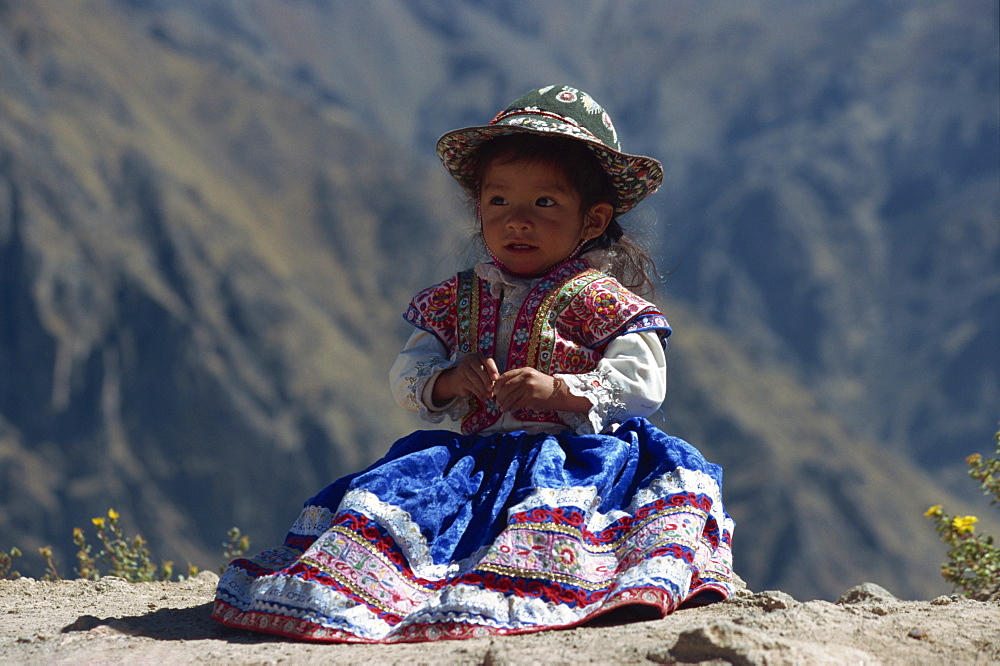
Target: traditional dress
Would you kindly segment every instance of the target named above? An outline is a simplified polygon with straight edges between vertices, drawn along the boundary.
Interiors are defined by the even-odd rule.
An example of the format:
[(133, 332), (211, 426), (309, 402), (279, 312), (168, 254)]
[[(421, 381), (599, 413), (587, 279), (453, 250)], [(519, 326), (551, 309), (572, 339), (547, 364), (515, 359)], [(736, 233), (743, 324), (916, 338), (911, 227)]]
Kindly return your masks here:
[[(694, 447), (657, 429), (646, 420), (661, 404), (666, 390), (664, 349), (670, 328), (659, 310), (592, 266), (593, 256), (567, 260), (536, 280), (512, 278), (493, 264), (483, 264), (417, 294), (404, 317), (417, 328), (391, 370), (396, 401), (434, 423), (450, 416), (461, 421), (463, 431), (420, 430), (396, 442), (385, 457), (364, 471), (340, 479), (308, 501), (282, 546), (231, 563), (219, 583), (213, 617), (224, 624), (315, 641), (400, 642), (527, 632), (578, 625), (620, 607), (639, 606), (660, 617), (684, 605), (700, 605), (725, 598), (731, 593), (731, 521), (721, 501), (721, 468), (706, 461)], [(430, 397), (438, 373), (476, 351), (495, 359), (500, 369), (531, 366), (565, 380), (573, 394), (589, 398), (594, 407), (586, 414), (524, 410), (502, 414), (491, 401), (461, 398), (437, 406)]]

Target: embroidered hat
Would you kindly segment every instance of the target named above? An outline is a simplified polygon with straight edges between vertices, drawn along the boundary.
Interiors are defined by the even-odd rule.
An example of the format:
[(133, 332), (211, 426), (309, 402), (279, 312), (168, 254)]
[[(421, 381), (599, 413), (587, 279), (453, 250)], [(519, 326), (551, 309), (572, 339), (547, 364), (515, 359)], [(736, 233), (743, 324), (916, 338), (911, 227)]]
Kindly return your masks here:
[(542, 135), (567, 137), (584, 141), (598, 159), (610, 179), (617, 194), (616, 213), (621, 214), (629, 210), (662, 184), (663, 175), (661, 163), (653, 158), (622, 153), (616, 131), (607, 112), (587, 93), (568, 86), (553, 85), (529, 91), (496, 116), (488, 125), (449, 131), (438, 140), (436, 148), (438, 155), (453, 177), (466, 188), (473, 190), (479, 185), (475, 182), (473, 153), (484, 143), (493, 138), (522, 132)]

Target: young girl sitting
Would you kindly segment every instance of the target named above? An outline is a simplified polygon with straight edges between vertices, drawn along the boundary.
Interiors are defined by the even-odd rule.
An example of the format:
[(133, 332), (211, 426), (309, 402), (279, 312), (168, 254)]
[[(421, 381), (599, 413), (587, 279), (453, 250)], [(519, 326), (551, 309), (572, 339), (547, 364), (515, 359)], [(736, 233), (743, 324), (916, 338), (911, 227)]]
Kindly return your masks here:
[(219, 583), (213, 617), (228, 625), (316, 641), (395, 642), (517, 633), (574, 626), (616, 610), (612, 617), (661, 617), (684, 605), (704, 604), (727, 597), (731, 590), (731, 521), (721, 504), (721, 468), (707, 462), (692, 445), (662, 432), (646, 420), (665, 399), (667, 321), (656, 306), (624, 287), (649, 288), (646, 254), (625, 238), (617, 219), (660, 185), (663, 171), (655, 159), (622, 153), (610, 117), (589, 95), (567, 86), (550, 86), (526, 93), (487, 125), (449, 132), (436, 148), (444, 164), (477, 204), (482, 241), (491, 259), (415, 295), (404, 317), (416, 328), (392, 369), (393, 392), (400, 405), (437, 424), (447, 416), (461, 421), (461, 432), (420, 430), (394, 443), (385, 457), (366, 470), (340, 479), (309, 500), (281, 547), (232, 562)]

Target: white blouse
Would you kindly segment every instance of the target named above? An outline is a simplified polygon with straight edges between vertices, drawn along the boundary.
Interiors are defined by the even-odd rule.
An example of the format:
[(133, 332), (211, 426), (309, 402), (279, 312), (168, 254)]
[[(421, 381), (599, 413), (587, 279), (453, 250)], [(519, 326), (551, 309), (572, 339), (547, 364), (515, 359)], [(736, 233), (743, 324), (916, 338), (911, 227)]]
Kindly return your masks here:
[[(580, 374), (556, 374), (567, 386), (572, 394), (587, 398), (593, 405), (587, 413), (560, 412), (559, 416), (579, 435), (612, 431), (623, 421), (632, 417), (648, 417), (659, 408), (666, 395), (666, 353), (656, 331), (646, 331), (623, 335), (611, 341), (606, 348), (604, 357), (593, 371)], [(441, 372), (458, 364), (463, 356), (460, 351), (449, 357), (444, 346), (436, 336), (418, 328), (412, 334), (390, 370), (390, 381), (394, 398), (400, 406), (433, 423), (441, 423), (446, 416), (458, 421), (469, 411), (469, 398), (458, 397), (443, 405), (435, 405), (431, 397), (434, 383)], [(479, 276), (489, 281), (493, 295), (501, 300), (499, 329), (496, 339), (495, 360), (500, 373), (506, 369), (506, 356), (514, 322), (521, 305), (537, 280), (518, 279), (505, 275), (494, 264), (477, 264), (476, 271)], [(479, 432), (483, 434), (526, 430), (530, 432), (551, 432), (565, 429), (557, 424), (520, 421), (511, 413), (503, 413), (495, 423)]]

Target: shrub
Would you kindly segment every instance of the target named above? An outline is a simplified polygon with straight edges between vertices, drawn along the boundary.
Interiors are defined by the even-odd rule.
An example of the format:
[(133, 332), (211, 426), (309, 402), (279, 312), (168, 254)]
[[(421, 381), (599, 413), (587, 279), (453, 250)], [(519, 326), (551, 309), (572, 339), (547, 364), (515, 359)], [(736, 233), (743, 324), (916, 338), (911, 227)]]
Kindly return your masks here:
[[(942, 565), (941, 573), (944, 579), (954, 585), (966, 597), (983, 601), (1000, 599), (1000, 549), (995, 545), (993, 536), (976, 533), (975, 526), (979, 519), (975, 516), (950, 515), (939, 504), (929, 508), (924, 515), (935, 520), (935, 527), (943, 542), (950, 547), (947, 553), (948, 561)], [(992, 495), (991, 504), (1000, 503), (1000, 430), (994, 436), (998, 458), (984, 459), (979, 453), (970, 456), (965, 460), (970, 467), (969, 476), (980, 483), (980, 488), (986, 495)]]
[[(109, 574), (123, 578), (131, 582), (148, 582), (156, 579), (157, 565), (152, 562), (145, 540), (138, 535), (130, 539), (125, 536), (119, 523), (120, 514), (112, 508), (108, 510), (107, 518), (97, 516), (91, 520), (102, 548), (94, 558), (91, 554), (91, 547), (80, 528), (75, 528), (73, 532), (73, 540), (78, 547), (76, 572), (79, 577), (95, 580), (100, 577), (97, 562), (103, 562), (109, 566)], [(164, 567), (168, 578), (173, 568), (166, 562)]]
[(223, 564), (219, 569), (220, 576), (224, 572), (226, 567), (231, 560), (244, 556), (249, 547), (249, 537), (242, 534), (238, 527), (231, 527), (227, 534), (227, 541), (222, 543), (223, 551)]
[(12, 571), (13, 559), (22, 555), (21, 551), (17, 547), (13, 547), (7, 552), (0, 551), (0, 579), (8, 579), (6, 578), (16, 579), (20, 577), (20, 573), (16, 571)]

